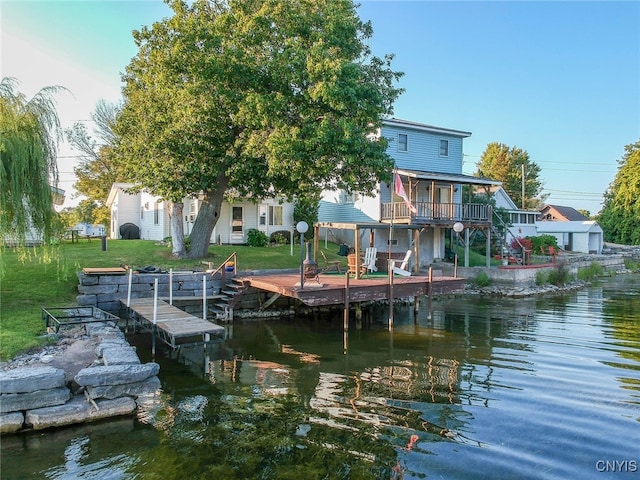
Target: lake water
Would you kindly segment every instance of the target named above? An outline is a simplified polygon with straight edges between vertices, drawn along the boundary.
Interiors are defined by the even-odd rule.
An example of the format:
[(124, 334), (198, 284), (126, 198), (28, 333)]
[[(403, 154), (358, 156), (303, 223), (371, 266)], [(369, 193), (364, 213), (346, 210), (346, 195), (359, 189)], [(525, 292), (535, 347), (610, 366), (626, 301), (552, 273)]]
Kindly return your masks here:
[[(464, 298), (434, 300), (430, 314), (423, 308), (415, 319), (411, 306), (396, 306), (392, 332), (388, 329), (386, 307), (359, 325), (352, 319), (345, 345), (341, 316), (233, 324), (228, 341), (213, 346), (186, 349), (179, 354), (156, 350), (163, 390), (160, 398), (148, 403), (137, 419), (125, 418), (86, 426), (1, 438), (1, 477), (5, 479), (278, 479), (369, 479), (605, 479), (640, 478), (640, 275), (622, 275), (571, 294), (512, 300)], [(151, 349), (146, 336), (131, 337), (143, 361), (151, 361)]]

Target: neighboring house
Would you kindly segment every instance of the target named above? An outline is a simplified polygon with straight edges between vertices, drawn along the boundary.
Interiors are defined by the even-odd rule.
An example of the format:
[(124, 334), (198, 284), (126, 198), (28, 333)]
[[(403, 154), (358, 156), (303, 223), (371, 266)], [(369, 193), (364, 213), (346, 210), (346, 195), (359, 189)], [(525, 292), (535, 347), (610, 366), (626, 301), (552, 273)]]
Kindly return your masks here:
[[(293, 204), (275, 199), (264, 199), (257, 202), (240, 198), (232, 203), (223, 202), (219, 218), (211, 235), (211, 243), (244, 244), (247, 240), (247, 232), (254, 227), (269, 236), (276, 231), (291, 231), (293, 227)], [(112, 186), (107, 202), (111, 215), (109, 234), (110, 238), (120, 238), (120, 228), (123, 224), (132, 223), (138, 227), (141, 239), (162, 240), (171, 236), (169, 215), (162, 200), (144, 191), (136, 194), (126, 192), (133, 184), (116, 183)], [(185, 235), (189, 235), (199, 211), (199, 198), (186, 198), (183, 202), (183, 226)]]
[(95, 237), (100, 237), (106, 234), (106, 227), (101, 224), (94, 225), (89, 223), (78, 223), (71, 228), (80, 236)]
[(513, 238), (518, 237), (536, 236), (537, 232), (536, 223), (539, 212), (537, 211), (519, 209), (512, 200), (508, 194), (501, 186), (490, 188), (490, 192), (494, 197), (496, 207), (507, 210), (509, 214), (509, 225), (504, 225), (506, 232), (505, 239), (506, 245), (510, 245)]
[[(492, 220), (492, 209), (490, 205), (465, 203), (462, 197), (462, 185), (493, 186), (502, 182), (462, 174), (463, 154), (463, 139), (469, 137), (472, 133), (392, 118), (383, 120), (379, 134), (389, 141), (387, 153), (394, 159), (399, 180), (398, 185), (381, 182), (373, 196), (349, 195), (339, 191), (323, 191), (323, 201), (332, 204), (331, 209), (321, 203), (318, 226), (327, 235), (331, 234), (355, 246), (370, 245), (377, 247), (379, 258), (382, 252), (391, 252), (393, 258), (402, 258), (409, 248), (414, 252), (412, 260), (422, 267), (445, 257), (445, 241), (455, 223), (462, 223), (464, 230), (462, 235), (468, 235), (470, 229), (481, 229), (490, 239)], [(406, 194), (408, 203), (395, 193), (403, 190)]]
[(541, 221), (536, 224), (538, 235), (548, 234), (556, 237), (558, 245), (566, 251), (601, 254), (603, 245), (603, 230), (594, 220), (587, 220), (585, 221)]
[(591, 220), (572, 207), (559, 206), (557, 205), (547, 205), (541, 209), (539, 213), (539, 220), (546, 221), (560, 221), (564, 222), (569, 221), (579, 221), (581, 222)]

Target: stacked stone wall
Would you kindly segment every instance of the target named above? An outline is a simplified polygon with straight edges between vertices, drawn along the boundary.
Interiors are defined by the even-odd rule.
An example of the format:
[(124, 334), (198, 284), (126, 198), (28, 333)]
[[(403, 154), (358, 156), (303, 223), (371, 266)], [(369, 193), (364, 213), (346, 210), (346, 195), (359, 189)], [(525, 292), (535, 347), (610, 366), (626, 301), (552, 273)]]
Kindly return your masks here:
[(133, 347), (128, 344), (121, 331), (111, 322), (86, 324), (86, 334), (96, 340), (95, 359), (91, 365), (78, 371), (72, 379), (68, 379), (66, 370), (49, 366), (25, 366), (0, 372), (0, 433), (6, 434), (26, 430), (39, 430), (73, 424), (89, 422), (105, 418), (133, 414), (143, 399), (159, 394), (161, 384), (158, 378), (159, 366), (156, 362), (141, 363)]
[[(120, 300), (126, 299), (129, 291), (129, 275), (98, 275), (79, 272), (78, 276), (79, 280), (78, 290), (79, 294), (76, 298), (77, 304), (81, 306), (95, 306), (101, 309), (117, 315), (119, 313), (121, 304)], [(221, 285), (221, 279), (213, 279), (210, 275), (196, 272), (192, 273), (173, 273), (171, 284), (173, 297), (203, 297), (203, 285), (202, 278), (206, 275), (206, 295), (211, 296), (219, 293)], [(155, 280), (158, 279), (158, 297), (170, 297), (170, 275), (166, 273), (140, 273), (131, 275), (131, 298), (137, 298), (154, 297)]]

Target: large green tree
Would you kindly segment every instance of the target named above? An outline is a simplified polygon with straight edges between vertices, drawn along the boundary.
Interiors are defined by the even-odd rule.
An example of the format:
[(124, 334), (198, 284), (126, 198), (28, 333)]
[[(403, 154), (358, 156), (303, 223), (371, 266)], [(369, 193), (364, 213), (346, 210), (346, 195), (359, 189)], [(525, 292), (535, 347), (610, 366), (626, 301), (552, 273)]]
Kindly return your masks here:
[(290, 198), (312, 196), (325, 187), (344, 188), (351, 191), (372, 192), (379, 178), (388, 179), (393, 164), (385, 152), (385, 140), (373, 137), (384, 115), (392, 113), (392, 104), (402, 91), (394, 86), (401, 74), (391, 70), (391, 56), (380, 58), (372, 55), (367, 43), (373, 32), (370, 24), (361, 21), (351, 0), (196, 0), (191, 4), (170, 0), (173, 16), (133, 33), (139, 50), (123, 74), (125, 105), (116, 125), (117, 152), (126, 162), (131, 181), (174, 204), (172, 230), (175, 256), (183, 254), (174, 247), (181, 239), (182, 198), (198, 194), (202, 203), (190, 236), (192, 258), (206, 255), (211, 233), (217, 221), (225, 192), (256, 198), (282, 194)]
[[(528, 152), (517, 147), (510, 147), (502, 143), (495, 142), (488, 144), (479, 161), (475, 175), (501, 181), (503, 187), (515, 204), (524, 209), (531, 209), (541, 207), (545, 197), (541, 194), (543, 186), (539, 178), (541, 169), (536, 163), (530, 160)], [(523, 166), (524, 168), (524, 202), (522, 193), (523, 181)]]
[[(87, 205), (93, 205), (88, 210), (84, 209), (79, 215), (87, 223), (110, 225), (110, 213), (105, 204), (111, 187), (114, 182), (120, 180), (115, 156), (112, 153), (116, 139), (113, 129), (117, 115), (121, 107), (118, 103), (110, 103), (102, 100), (97, 103), (95, 111), (91, 115), (94, 125), (92, 135), (83, 123), (75, 123), (66, 133), (69, 143), (80, 153), (81, 158), (74, 170), (77, 180), (73, 185), (79, 195), (85, 196), (89, 201)], [(91, 218), (87, 217), (86, 212), (91, 212)]]
[(8, 236), (18, 242), (23, 242), (29, 229), (33, 227), (44, 235), (45, 241), (51, 235), (54, 213), (52, 199), (52, 187), (57, 186), (57, 150), (60, 126), (53, 96), (61, 87), (45, 87), (30, 99), (16, 90), (17, 82), (14, 78), (4, 78), (0, 83), (0, 244)]
[(619, 169), (614, 180), (605, 193), (605, 200), (603, 208), (596, 218), (603, 229), (605, 239), (610, 242), (636, 245), (640, 244), (640, 141), (625, 146), (625, 153), (619, 163)]

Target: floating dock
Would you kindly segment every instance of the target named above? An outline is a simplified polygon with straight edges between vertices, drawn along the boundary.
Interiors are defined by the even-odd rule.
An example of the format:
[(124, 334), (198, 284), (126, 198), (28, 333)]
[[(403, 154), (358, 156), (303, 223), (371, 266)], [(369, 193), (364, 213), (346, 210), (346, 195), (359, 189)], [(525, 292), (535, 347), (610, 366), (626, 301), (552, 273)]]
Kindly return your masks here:
[(139, 328), (150, 331), (168, 345), (173, 348), (192, 344), (209, 342), (215, 338), (224, 339), (226, 331), (224, 327), (190, 314), (162, 300), (155, 302), (153, 298), (136, 298), (130, 300), (129, 307), (126, 300), (121, 300), (123, 315), (127, 320), (127, 326), (130, 319), (134, 322), (134, 328)]

